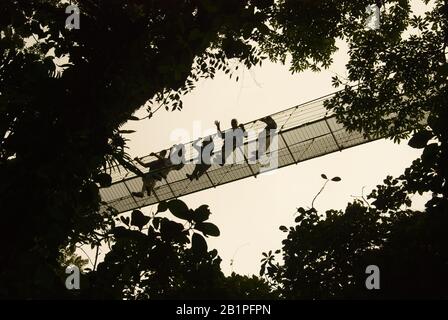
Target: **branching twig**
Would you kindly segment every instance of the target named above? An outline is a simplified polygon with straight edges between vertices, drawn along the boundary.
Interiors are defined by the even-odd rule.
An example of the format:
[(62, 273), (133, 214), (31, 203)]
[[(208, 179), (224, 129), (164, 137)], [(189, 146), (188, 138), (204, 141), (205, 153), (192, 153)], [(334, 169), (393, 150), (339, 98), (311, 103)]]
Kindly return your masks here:
[(94, 264), (91, 259), (90, 257), (86, 252), (81, 246), (77, 246), (76, 248), (80, 249), (87, 257), (91, 265), (94, 266)]
[(330, 180), (327, 179), (327, 180), (322, 187), (318, 193), (317, 193), (312, 202), (311, 207), (314, 208), (314, 205), (315, 201), (317, 198), (323, 191)]
[(362, 192), (361, 196), (357, 196), (351, 195), (351, 197), (356, 198), (360, 198), (366, 203), (369, 208), (371, 208), (370, 204), (367, 200), (364, 195), (364, 191), (366, 187), (367, 186), (363, 186), (362, 188)]

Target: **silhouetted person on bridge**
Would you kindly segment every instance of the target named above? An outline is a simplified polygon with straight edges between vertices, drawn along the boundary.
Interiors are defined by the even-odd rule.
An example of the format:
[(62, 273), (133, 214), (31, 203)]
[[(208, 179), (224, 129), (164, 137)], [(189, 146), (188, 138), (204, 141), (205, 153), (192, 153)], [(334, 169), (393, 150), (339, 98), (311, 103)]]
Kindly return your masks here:
[(277, 128), (277, 124), (274, 119), (270, 116), (267, 116), (257, 121), (261, 121), (266, 124), (265, 128), (259, 133), (258, 138), (257, 151), (254, 152), (255, 156), (255, 160), (258, 160), (260, 157), (269, 152), (270, 144), (271, 146), (272, 136), (273, 134)]
[(135, 159), (140, 165), (146, 168), (149, 168), (149, 172), (142, 176), (142, 188), (141, 192), (132, 192), (132, 195), (138, 197), (144, 197), (145, 191), (149, 197), (157, 181), (162, 181), (162, 179), (166, 179), (168, 175), (171, 170), (180, 170), (184, 165), (184, 159), (185, 151), (183, 145), (174, 145), (170, 150), (169, 156), (167, 158), (167, 150), (160, 151), (160, 154), (151, 153), (150, 156), (154, 156), (158, 159), (147, 163), (145, 163), (137, 157)]
[(232, 155), (235, 150), (243, 145), (243, 138), (247, 137), (247, 133), (243, 124), (238, 124), (238, 121), (235, 119), (231, 119), (231, 129), (225, 132), (221, 131), (220, 124), (219, 120), (214, 122), (217, 128), (218, 134), (223, 140), (223, 145), (221, 151), (221, 160), (220, 165), (223, 166), (226, 162), (226, 160), (231, 153)]
[(203, 139), (201, 146), (198, 145), (198, 142), (202, 139), (198, 139), (193, 143), (193, 147), (199, 152), (198, 158), (198, 162), (195, 167), (191, 175), (189, 174), (185, 175), (192, 181), (194, 179), (198, 180), (211, 166), (211, 158), (214, 146), (213, 138), (210, 136)]

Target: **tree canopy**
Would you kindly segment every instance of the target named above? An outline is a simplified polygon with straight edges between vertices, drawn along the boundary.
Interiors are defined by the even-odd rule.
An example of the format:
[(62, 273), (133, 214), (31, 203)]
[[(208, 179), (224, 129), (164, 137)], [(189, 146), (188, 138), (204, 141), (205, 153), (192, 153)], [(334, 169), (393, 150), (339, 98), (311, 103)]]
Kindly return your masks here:
[[(430, 10), (422, 17), (413, 16), (408, 0), (377, 1), (381, 9), (381, 29), (367, 31), (364, 26), (368, 1), (250, 0), (122, 0), (72, 1), (81, 11), (80, 29), (65, 28), (67, 0), (5, 0), (0, 9), (0, 199), (3, 227), (0, 236), (0, 296), (7, 298), (41, 298), (64, 297), (145, 299), (195, 297), (268, 298), (277, 297), (294, 298), (359, 297), (367, 294), (360, 289), (363, 270), (357, 268), (371, 261), (382, 261), (392, 282), (383, 293), (387, 297), (424, 295), (445, 298), (447, 257), (445, 236), (448, 190), (446, 161), (448, 157), (446, 118), (447, 76), (446, 58), (448, 6), (445, 1), (433, 0)], [(274, 263), (272, 252), (265, 266), (266, 279), (233, 276), (225, 278), (220, 269), (218, 252), (207, 249), (206, 236), (219, 236), (219, 228), (208, 221), (210, 213), (205, 205), (193, 210), (180, 201), (161, 203), (158, 211), (171, 213), (186, 224), (134, 211), (130, 220), (120, 219), (113, 208), (100, 212), (99, 187), (110, 183), (105, 167), (115, 160), (133, 171), (126, 150), (126, 138), (120, 128), (141, 106), (147, 106), (148, 118), (161, 107), (170, 110), (182, 109), (182, 96), (191, 91), (200, 78), (213, 78), (219, 71), (232, 75), (231, 61), (240, 61), (247, 69), (266, 60), (290, 64), (292, 72), (325, 68), (331, 64), (337, 38), (349, 43), (348, 79), (334, 78), (334, 85), (345, 87), (327, 105), (350, 130), (361, 130), (367, 135), (386, 135), (396, 140), (411, 136), (410, 145), (424, 150), (421, 158), (416, 160), (400, 178), (389, 178), (371, 194), (371, 203), (354, 202), (345, 212), (328, 211), (324, 220), (314, 209), (301, 209), (296, 228), (290, 229), (283, 248), (284, 264)], [(63, 251), (76, 245), (97, 245), (110, 242), (111, 248), (104, 261), (83, 277), (83, 290), (75, 293), (66, 291), (60, 270)], [(431, 193), (424, 213), (410, 210), (412, 194)], [(409, 278), (423, 272), (430, 272), (407, 291)], [(329, 241), (328, 235), (336, 236), (337, 242)]]

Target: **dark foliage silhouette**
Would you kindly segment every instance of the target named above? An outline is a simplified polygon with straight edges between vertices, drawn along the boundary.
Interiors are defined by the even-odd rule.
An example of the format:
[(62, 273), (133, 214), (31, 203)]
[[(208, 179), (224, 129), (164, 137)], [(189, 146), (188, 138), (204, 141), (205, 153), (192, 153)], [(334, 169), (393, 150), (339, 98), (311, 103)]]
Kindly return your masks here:
[[(322, 1), (224, 0), (219, 1), (197, 0), (150, 1), (124, 0), (73, 1), (81, 10), (81, 29), (65, 29), (65, 2), (57, 0), (4, 0), (0, 8), (0, 201), (2, 228), (0, 235), (0, 298), (122, 298), (141, 299), (221, 297), (238, 298), (301, 297), (364, 297), (366, 293), (360, 289), (361, 275), (358, 268), (371, 261), (384, 266), (390, 285), (383, 291), (384, 297), (411, 296), (446, 297), (446, 260), (445, 237), (448, 187), (447, 180), (446, 80), (447, 4), (441, 0), (422, 18), (410, 16), (409, 0), (383, 1), (381, 30), (364, 30), (366, 0), (341, 0)], [(358, 202), (348, 206), (346, 212), (329, 211), (323, 221), (313, 209), (301, 211), (297, 227), (290, 231), (284, 245), (285, 264), (281, 266), (274, 262), (275, 253), (268, 255), (265, 266), (269, 281), (238, 276), (224, 277), (220, 269), (218, 252), (208, 250), (206, 236), (219, 236), (219, 229), (208, 221), (210, 212), (205, 205), (193, 210), (180, 201), (159, 204), (159, 214), (150, 217), (137, 210), (129, 218), (119, 217), (113, 208), (100, 212), (99, 187), (109, 186), (112, 178), (105, 169), (114, 161), (141, 176), (126, 152), (126, 133), (119, 128), (128, 121), (153, 121), (152, 116), (159, 109), (182, 110), (182, 96), (191, 91), (200, 78), (212, 78), (219, 72), (234, 75), (230, 61), (236, 61), (248, 68), (261, 64), (264, 59), (285, 63), (290, 56), (292, 72), (325, 68), (331, 64), (338, 37), (349, 42), (348, 79), (334, 78), (334, 84), (345, 87), (328, 105), (348, 128), (361, 130), (367, 135), (384, 134), (398, 141), (412, 133), (411, 147), (423, 148), (423, 154), (401, 177), (388, 179), (372, 193), (370, 207)], [(94, 262), (93, 270), (82, 276), (81, 291), (67, 291), (64, 286), (63, 261), (74, 246), (90, 245), (93, 249), (106, 244), (111, 248), (103, 263)], [(431, 193), (424, 213), (410, 210), (411, 196), (416, 193)], [(140, 120), (131, 114), (144, 105), (149, 115)], [(415, 283), (407, 280), (418, 273), (425, 274)], [(407, 28), (418, 31), (405, 38), (401, 36)], [(183, 223), (173, 221), (161, 213), (181, 219)], [(401, 267), (406, 264), (410, 267), (402, 273)]]

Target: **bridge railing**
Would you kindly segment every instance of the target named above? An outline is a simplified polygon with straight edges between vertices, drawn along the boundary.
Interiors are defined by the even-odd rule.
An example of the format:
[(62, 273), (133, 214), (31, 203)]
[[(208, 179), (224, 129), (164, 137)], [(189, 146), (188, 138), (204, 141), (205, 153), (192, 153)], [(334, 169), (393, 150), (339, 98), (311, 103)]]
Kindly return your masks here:
[[(244, 156), (236, 162), (222, 166), (214, 163), (207, 172), (197, 180), (190, 181), (186, 174), (191, 174), (195, 166), (194, 161), (197, 157), (197, 153), (192, 146), (192, 142), (185, 144), (185, 165), (179, 170), (171, 170), (166, 179), (157, 182), (151, 195), (143, 198), (135, 198), (131, 193), (141, 191), (142, 185), (141, 177), (127, 171), (123, 168), (112, 170), (113, 183), (111, 187), (100, 189), (101, 197), (107, 204), (116, 208), (120, 213), (175, 198), (249, 177), (256, 177), (264, 172), (280, 168), (368, 142), (375, 139), (364, 138), (362, 134), (357, 132), (347, 132), (343, 126), (337, 122), (335, 116), (324, 107), (324, 101), (333, 96), (329, 95), (276, 113), (271, 115), (278, 125), (278, 133), (275, 144), (268, 157), (269, 163), (250, 160), (252, 156), (249, 151), (256, 149), (257, 133), (264, 129), (265, 123), (258, 121), (253, 121), (245, 124), (246, 129), (251, 133), (245, 140), (242, 149)], [(214, 137), (215, 145), (214, 154), (221, 151), (222, 139)], [(146, 163), (157, 159), (152, 155), (141, 158)], [(136, 163), (134, 164), (143, 172), (149, 171)], [(272, 165), (272, 160), (276, 161)]]

